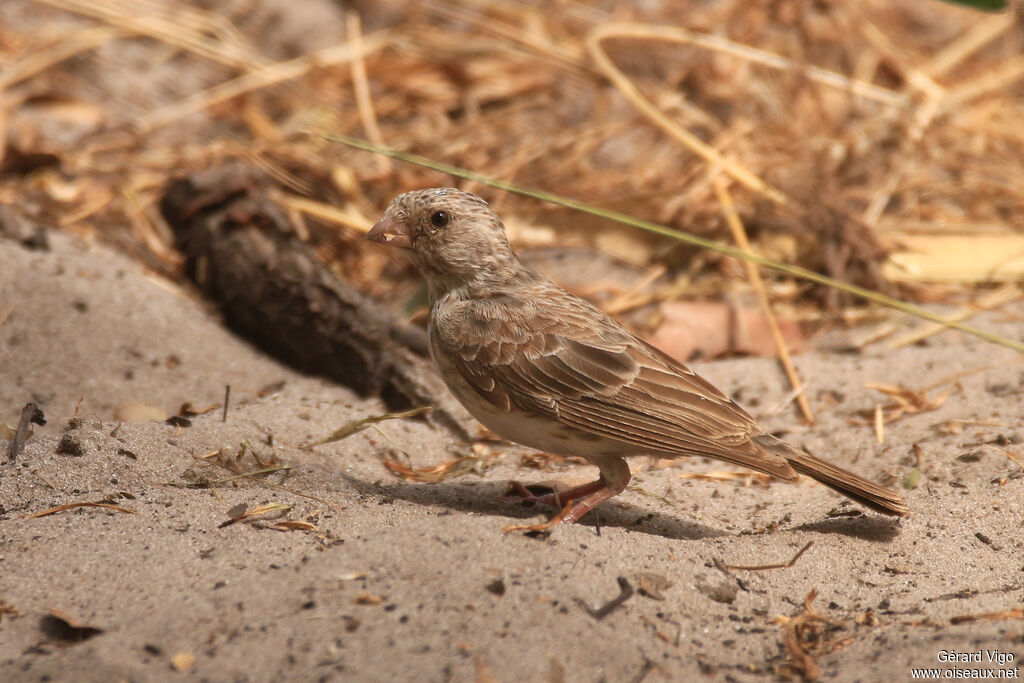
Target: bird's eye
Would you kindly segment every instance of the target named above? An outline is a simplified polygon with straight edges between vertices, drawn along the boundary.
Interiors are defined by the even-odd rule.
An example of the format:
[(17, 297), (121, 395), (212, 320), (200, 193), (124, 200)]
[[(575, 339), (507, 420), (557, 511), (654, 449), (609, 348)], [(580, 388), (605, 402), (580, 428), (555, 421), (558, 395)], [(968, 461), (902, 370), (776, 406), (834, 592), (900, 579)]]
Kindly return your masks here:
[(430, 215), (430, 222), (433, 227), (438, 228), (444, 228), (449, 224), (451, 217), (449, 213), (444, 211), (437, 211)]

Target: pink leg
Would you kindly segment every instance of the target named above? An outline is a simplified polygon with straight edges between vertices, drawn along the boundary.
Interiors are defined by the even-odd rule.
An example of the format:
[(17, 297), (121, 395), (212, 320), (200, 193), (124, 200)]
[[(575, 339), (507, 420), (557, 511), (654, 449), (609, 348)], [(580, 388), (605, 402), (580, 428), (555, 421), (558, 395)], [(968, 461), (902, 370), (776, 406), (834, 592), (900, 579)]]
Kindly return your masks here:
[(547, 522), (529, 525), (509, 525), (504, 528), (503, 532), (518, 531), (541, 531), (546, 530), (560, 523), (569, 524), (575, 523), (594, 507), (620, 493), (626, 488), (631, 476), (628, 466), (622, 458), (609, 459), (600, 461), (601, 476), (597, 481), (582, 485), (563, 492), (534, 496), (523, 485), (512, 481), (512, 490), (525, 494), (527, 498), (543, 504), (564, 505), (560, 513)]
[(514, 495), (534, 503), (554, 506), (560, 508), (565, 504), (579, 498), (593, 493), (605, 487), (603, 480), (599, 480), (563, 491), (558, 491), (538, 496), (533, 493), (523, 484), (517, 481), (509, 481), (509, 489), (505, 495), (510, 496)]

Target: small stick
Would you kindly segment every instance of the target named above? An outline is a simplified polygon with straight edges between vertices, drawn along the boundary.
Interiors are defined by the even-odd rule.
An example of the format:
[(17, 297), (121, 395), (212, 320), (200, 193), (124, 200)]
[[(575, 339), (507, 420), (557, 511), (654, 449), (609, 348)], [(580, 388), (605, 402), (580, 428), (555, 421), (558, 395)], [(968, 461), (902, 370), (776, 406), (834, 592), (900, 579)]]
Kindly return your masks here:
[(1010, 620), (1024, 619), (1024, 608), (1019, 607), (999, 612), (992, 612), (970, 615), (965, 615), (955, 616), (950, 619), (950, 624), (972, 623), (970, 622), (985, 621)]
[[(756, 264), (748, 260), (745, 264), (748, 272), (748, 277), (758, 296), (759, 302), (766, 319), (781, 362), (805, 421), (809, 424), (814, 424), (814, 416), (804, 392), (802, 383), (792, 364), (788, 348), (783, 337)], [(752, 252), (747, 235), (740, 219), (734, 203), (724, 180), (718, 174), (712, 182), (724, 216), (740, 249), (747, 253)]]
[[(362, 35), (360, 15), (353, 10), (346, 13), (346, 26), (348, 42), (355, 55), (350, 64), (356, 100), (357, 108), (367, 139), (379, 145), (385, 145), (384, 139), (379, 127), (368, 80), (365, 62), (365, 54), (362, 49)], [(388, 157), (376, 156), (379, 173), (386, 174), (391, 170), (392, 162)]]
[(814, 541), (810, 541), (805, 545), (787, 562), (774, 564), (750, 566), (722, 565), (729, 569), (735, 570), (756, 571), (785, 568), (789, 568), (793, 566), (802, 555), (813, 545)]
[(99, 507), (113, 510), (131, 514), (135, 514), (135, 511), (109, 502), (99, 501), (101, 502), (79, 502), (62, 505), (52, 508), (27, 516), (26, 519), (37, 518), (68, 510), (81, 507)]
[(285, 205), (290, 209), (298, 212), (303, 215), (310, 215), (320, 220), (352, 229), (364, 234), (368, 233), (374, 222), (357, 211), (335, 207), (318, 201), (286, 193), (275, 193), (274, 201)]
[(228, 383), (225, 388), (225, 395), (222, 416), (222, 423), (226, 423), (229, 406), (231, 387)]
[(625, 602), (632, 596), (634, 592), (632, 587), (626, 578), (620, 576), (617, 580), (620, 590), (620, 594), (599, 609), (595, 610), (591, 608), (580, 598), (575, 599), (595, 620), (601, 620)]

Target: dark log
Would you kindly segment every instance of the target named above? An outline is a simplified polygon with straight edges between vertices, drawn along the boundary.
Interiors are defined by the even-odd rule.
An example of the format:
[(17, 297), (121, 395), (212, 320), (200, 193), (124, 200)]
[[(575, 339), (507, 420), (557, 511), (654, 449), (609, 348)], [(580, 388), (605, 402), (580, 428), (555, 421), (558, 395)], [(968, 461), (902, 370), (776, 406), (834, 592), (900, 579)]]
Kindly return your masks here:
[(391, 315), (386, 309), (338, 277), (318, 257), (312, 248), (296, 238), (284, 213), (267, 196), (268, 179), (237, 163), (171, 182), (161, 201), (161, 211), (175, 233), (186, 260), (186, 275), (219, 307), (229, 328), (267, 353), (302, 371), (332, 379), (365, 396), (380, 396), (393, 411), (432, 403), (435, 417), (465, 436), (469, 417), (445, 389), (432, 364), (422, 355), (426, 346), (423, 331)]

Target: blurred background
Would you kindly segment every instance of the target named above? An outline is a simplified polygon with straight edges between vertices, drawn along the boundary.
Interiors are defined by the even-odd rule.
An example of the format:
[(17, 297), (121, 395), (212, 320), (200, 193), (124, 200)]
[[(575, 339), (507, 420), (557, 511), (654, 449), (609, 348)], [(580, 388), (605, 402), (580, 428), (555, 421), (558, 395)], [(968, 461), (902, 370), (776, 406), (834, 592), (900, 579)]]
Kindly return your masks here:
[[(1017, 11), (986, 12), (933, 0), (742, 0), (591, 2), (252, 0), (4, 0), (0, 6), (0, 225), (30, 240), (40, 226), (115, 245), (162, 278), (183, 281), (185, 263), (159, 205), (172, 180), (234, 162), (265, 179), (264, 193), (282, 210), (291, 231), (352, 286), (414, 320), (423, 315), (417, 277), (395, 254), (364, 243), (361, 237), (394, 195), (418, 187), (455, 184), (485, 196), (506, 221), (511, 239), (530, 264), (626, 321), (632, 328), (682, 359), (774, 351), (742, 263), (661, 237), (333, 143), (320, 134), (344, 133), (733, 244), (722, 196), (733, 201), (753, 247), (758, 253), (893, 295), (963, 313), (1019, 299), (1024, 252), (1024, 32)], [(841, 330), (849, 347), (907, 332), (883, 311), (830, 289), (767, 272), (765, 283), (790, 348)]]

